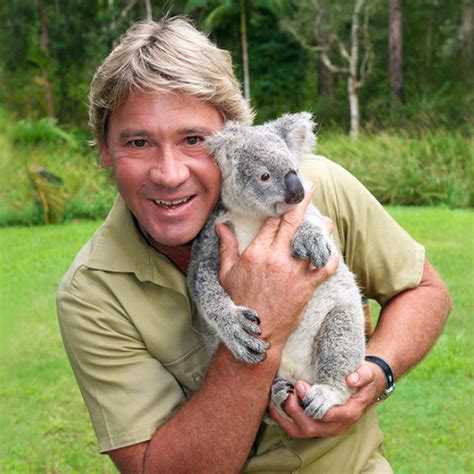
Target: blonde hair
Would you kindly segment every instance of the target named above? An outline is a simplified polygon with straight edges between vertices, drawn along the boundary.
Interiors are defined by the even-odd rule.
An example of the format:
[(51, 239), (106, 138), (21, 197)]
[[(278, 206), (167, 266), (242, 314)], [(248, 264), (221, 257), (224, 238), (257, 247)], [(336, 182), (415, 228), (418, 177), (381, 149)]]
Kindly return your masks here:
[(89, 124), (96, 142), (105, 142), (108, 119), (111, 113), (122, 105), (132, 91), (149, 91), (159, 93), (175, 93), (193, 96), (214, 106), (222, 112), (227, 119), (249, 124), (253, 121), (253, 112), (242, 95), (239, 84), (233, 73), (231, 57), (228, 51), (222, 50), (215, 45), (188, 20), (182, 17), (165, 18), (158, 22), (149, 21), (139, 22), (130, 27), (122, 38), (120, 44), (114, 49), (97, 70), (91, 83), (89, 99)]

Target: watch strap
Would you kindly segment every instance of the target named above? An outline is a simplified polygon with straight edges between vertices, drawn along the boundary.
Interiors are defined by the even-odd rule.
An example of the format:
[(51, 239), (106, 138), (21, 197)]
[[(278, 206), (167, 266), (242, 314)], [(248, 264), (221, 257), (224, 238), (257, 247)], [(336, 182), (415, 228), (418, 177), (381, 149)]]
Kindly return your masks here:
[(386, 380), (386, 386), (383, 393), (379, 396), (377, 401), (382, 401), (386, 399), (394, 391), (395, 385), (395, 380), (393, 372), (389, 364), (381, 358), (376, 356), (369, 355), (365, 357), (365, 361), (371, 362), (377, 365), (381, 368), (384, 373)]

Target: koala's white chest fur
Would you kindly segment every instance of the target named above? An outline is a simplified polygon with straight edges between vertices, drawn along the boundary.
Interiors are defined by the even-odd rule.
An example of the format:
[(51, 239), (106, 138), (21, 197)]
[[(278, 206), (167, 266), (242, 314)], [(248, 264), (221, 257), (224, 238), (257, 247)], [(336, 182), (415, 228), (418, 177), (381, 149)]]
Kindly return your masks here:
[(260, 229), (264, 222), (264, 219), (260, 219), (254, 216), (237, 214), (235, 213), (227, 212), (218, 217), (216, 223), (231, 223), (239, 245), (239, 253), (242, 253), (252, 241)]

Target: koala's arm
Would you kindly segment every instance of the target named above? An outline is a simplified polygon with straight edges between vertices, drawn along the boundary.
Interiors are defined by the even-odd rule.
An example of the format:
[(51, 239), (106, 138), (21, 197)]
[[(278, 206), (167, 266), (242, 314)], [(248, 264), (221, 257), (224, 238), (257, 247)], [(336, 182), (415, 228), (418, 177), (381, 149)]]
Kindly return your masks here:
[(316, 268), (321, 268), (325, 266), (331, 254), (336, 251), (335, 247), (322, 224), (317, 216), (309, 216), (304, 219), (293, 237), (291, 248), (291, 252), (293, 257), (301, 259), (309, 259)]
[(214, 229), (215, 219), (211, 219), (193, 246), (193, 258), (188, 270), (188, 288), (197, 306), (200, 315), (216, 335), (219, 340), (225, 344), (235, 357), (249, 363), (256, 363), (261, 361), (265, 358), (268, 345), (258, 337), (261, 332), (258, 325), (259, 319), (255, 310), (235, 305), (219, 283), (219, 242)]

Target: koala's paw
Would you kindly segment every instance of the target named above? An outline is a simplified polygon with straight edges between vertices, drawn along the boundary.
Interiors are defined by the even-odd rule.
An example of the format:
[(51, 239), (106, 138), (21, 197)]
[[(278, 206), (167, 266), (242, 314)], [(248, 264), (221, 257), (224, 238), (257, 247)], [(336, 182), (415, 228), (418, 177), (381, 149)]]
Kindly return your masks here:
[[(294, 386), (288, 381), (282, 378), (276, 377), (273, 382), (271, 390), (270, 399), (272, 403), (280, 414), (289, 420), (290, 418), (286, 413), (283, 408), (284, 403), (288, 398), (294, 391)], [(263, 421), (268, 424), (273, 425), (278, 425), (270, 416), (266, 411)]]
[(306, 414), (317, 420), (323, 418), (327, 411), (334, 406), (344, 404), (348, 399), (351, 393), (344, 391), (342, 391), (331, 386), (323, 384), (314, 384), (306, 394), (302, 402), (302, 404)]
[(290, 395), (294, 392), (294, 385), (285, 379), (278, 377), (276, 377), (273, 382), (271, 390), (271, 401), (277, 408), (281, 408)]
[(256, 337), (262, 333), (258, 325), (259, 319), (257, 313), (252, 309), (244, 307), (236, 307), (233, 316), (226, 321), (228, 326), (223, 337), (224, 342), (236, 358), (242, 361), (253, 364), (263, 361), (266, 357), (266, 351), (269, 346), (266, 342)]
[(299, 238), (294, 240), (292, 246), (292, 253), (293, 257), (303, 259), (310, 259), (314, 267), (321, 268), (325, 266), (331, 254), (331, 246), (330, 242), (326, 237), (319, 234), (314, 234), (305, 233), (304, 238)]

